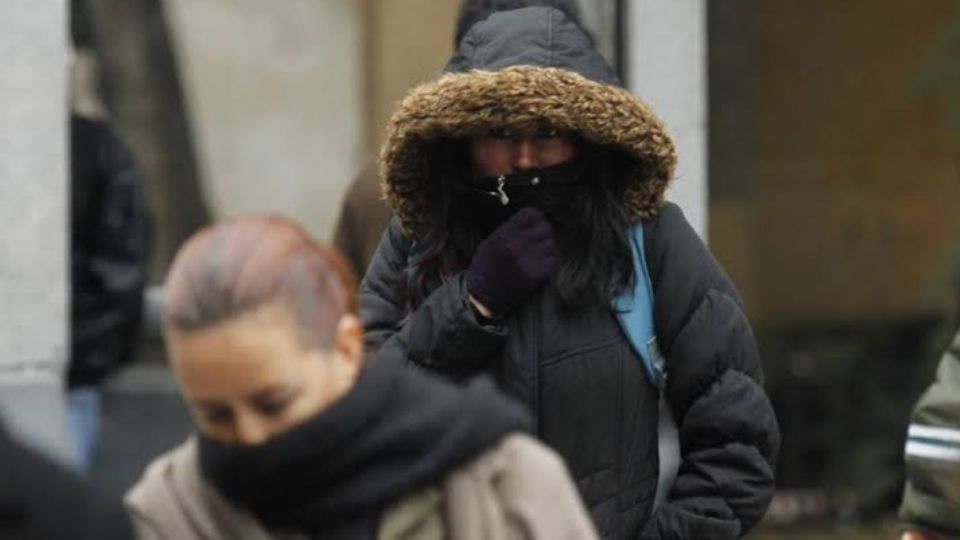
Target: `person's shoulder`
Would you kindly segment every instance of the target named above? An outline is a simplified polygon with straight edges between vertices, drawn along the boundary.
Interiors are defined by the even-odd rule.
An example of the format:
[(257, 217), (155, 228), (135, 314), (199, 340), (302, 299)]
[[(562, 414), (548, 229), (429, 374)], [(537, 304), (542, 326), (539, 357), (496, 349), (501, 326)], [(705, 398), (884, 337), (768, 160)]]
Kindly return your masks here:
[(71, 141), (76, 146), (87, 151), (92, 150), (96, 150), (105, 146), (112, 146), (118, 144), (118, 137), (116, 132), (110, 123), (107, 119), (73, 114), (70, 119)]
[(567, 474), (563, 460), (557, 453), (530, 435), (522, 432), (516, 432), (506, 436), (488, 450), (463, 467), (463, 471), (469, 474), (485, 476), (518, 475), (529, 481), (545, 481), (557, 478), (565, 478)]
[(110, 131), (109, 123), (103, 119), (94, 117), (77, 114), (71, 114), (70, 119), (70, 125), (71, 129), (83, 135), (87, 135), (92, 133), (99, 134), (106, 133)]
[(218, 500), (213, 492), (205, 483), (199, 471), (197, 444), (195, 438), (191, 437), (175, 448), (157, 457), (146, 469), (142, 477), (126, 494), (124, 502), (139, 536), (146, 538), (228, 538), (235, 537), (229, 532), (243, 527), (254, 528), (256, 525), (245, 525), (249, 520)]
[(687, 249), (701, 250), (704, 245), (702, 240), (687, 219), (682, 209), (674, 203), (666, 202), (662, 208), (649, 220), (644, 223), (644, 230), (647, 237), (645, 243), (656, 248)]
[[(486, 452), (455, 473), (447, 482), (448, 511), (453, 519), (454, 532), (483, 530), (493, 537), (501, 537), (593, 539), (596, 533), (563, 461), (557, 453), (529, 435), (519, 432), (508, 435)], [(493, 518), (488, 514), (479, 515), (471, 511), (477, 500), (486, 500), (484, 504), (499, 507), (498, 518)]]
[(173, 500), (178, 496), (175, 484), (180, 476), (193, 474), (196, 467), (196, 444), (192, 438), (185, 441), (178, 446), (156, 457), (145, 469), (139, 480), (129, 489), (124, 498), (125, 505), (132, 511), (142, 514), (150, 514), (155, 512), (159, 509), (170, 508)]
[(500, 441), (495, 449), (496, 451), (512, 457), (515, 460), (542, 459), (562, 463), (557, 453), (528, 433), (522, 432), (516, 432), (506, 436)]
[[(731, 281), (700, 236), (687, 220), (681, 208), (675, 204), (668, 202), (651, 220), (644, 222), (644, 242), (647, 259), (653, 276), (668, 276), (681, 284), (692, 281), (708, 283), (713, 287), (738, 296), (734, 291)], [(669, 266), (669, 272), (662, 271)]]

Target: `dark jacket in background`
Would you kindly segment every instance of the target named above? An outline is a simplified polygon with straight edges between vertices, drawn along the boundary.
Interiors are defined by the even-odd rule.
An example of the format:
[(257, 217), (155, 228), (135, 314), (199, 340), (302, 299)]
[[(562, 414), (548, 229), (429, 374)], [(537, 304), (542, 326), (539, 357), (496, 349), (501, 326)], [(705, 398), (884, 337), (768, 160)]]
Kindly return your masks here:
[[(771, 405), (762, 387), (762, 369), (756, 343), (734, 286), (675, 205), (664, 204), (664, 194), (675, 165), (674, 148), (659, 119), (644, 104), (624, 90), (582, 31), (555, 10), (533, 8), (497, 14), (470, 29), (447, 68), (450, 73), (409, 93), (393, 117), (381, 157), (386, 195), (397, 217), (386, 232), (361, 286), (361, 308), (368, 348), (449, 374), (486, 370), (496, 373), (503, 387), (527, 406), (534, 416), (536, 434), (565, 458), (602, 537), (608, 538), (734, 538), (744, 535), (764, 514), (774, 491), (773, 465), (779, 446), (779, 431)], [(406, 294), (416, 242), (429, 229), (429, 207), (423, 181), (431, 141), (464, 137), (485, 127), (538, 121), (574, 133), (595, 144), (615, 147), (635, 159), (641, 175), (629, 182), (624, 197), (630, 220), (642, 223), (655, 300), (655, 324), (668, 372), (666, 397), (677, 419), (682, 455), (678, 477), (666, 503), (650, 515), (657, 476), (657, 396), (611, 309), (563, 310), (555, 285), (549, 284), (500, 324), (482, 325), (468, 304), (462, 273), (450, 276), (417, 306)]]
[(69, 471), (16, 442), (0, 428), (0, 538), (7, 540), (120, 540), (133, 538), (131, 526), (119, 502), (109, 504), (97, 497), (89, 486)]
[(369, 159), (352, 184), (344, 200), (334, 234), (334, 245), (350, 262), (358, 276), (363, 275), (379, 242), (380, 238), (390, 220), (391, 212), (381, 195), (376, 159)]
[(70, 386), (97, 384), (110, 372), (131, 358), (139, 334), (143, 296), (151, 247), (151, 221), (143, 190), (143, 180), (136, 168), (131, 153), (106, 122), (72, 115), (70, 122), (71, 164), (70, 264), (71, 268), (71, 354), (68, 379)]

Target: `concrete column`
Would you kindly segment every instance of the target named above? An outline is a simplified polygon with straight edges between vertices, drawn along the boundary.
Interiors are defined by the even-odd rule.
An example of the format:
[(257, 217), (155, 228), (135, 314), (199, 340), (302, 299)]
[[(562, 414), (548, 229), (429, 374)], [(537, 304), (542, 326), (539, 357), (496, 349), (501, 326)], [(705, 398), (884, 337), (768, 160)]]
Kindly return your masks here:
[(259, 0), (165, 0), (166, 7), (202, 173), (204, 192), (216, 218), (252, 212), (276, 211), (297, 219), (318, 237), (329, 240), (343, 194), (362, 162), (364, 133), (363, 3), (355, 0), (287, 0), (279, 3)]
[(68, 61), (66, 0), (4, 0), (0, 5), (0, 56), (5, 62), (0, 81), (0, 227), (4, 231), (0, 238), (0, 414), (6, 427), (55, 456), (66, 457), (68, 449), (64, 418), (63, 383), (68, 346), (67, 331), (67, 69)]
[(627, 11), (626, 62), (628, 87), (650, 104), (664, 120), (678, 148), (679, 160), (675, 183), (668, 194), (669, 198), (681, 206), (690, 222), (702, 238), (706, 239), (708, 221), (707, 144), (707, 102), (708, 98), (706, 0), (630, 0), (625, 3)]

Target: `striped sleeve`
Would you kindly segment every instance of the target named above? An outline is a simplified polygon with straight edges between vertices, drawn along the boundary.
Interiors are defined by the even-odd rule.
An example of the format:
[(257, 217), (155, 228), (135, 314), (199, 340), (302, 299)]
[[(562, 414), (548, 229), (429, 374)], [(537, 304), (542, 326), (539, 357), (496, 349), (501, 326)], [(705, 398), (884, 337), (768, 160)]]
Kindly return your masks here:
[(936, 379), (919, 400), (913, 412), (904, 448), (906, 481), (900, 516), (906, 528), (936, 532), (949, 536), (960, 535), (960, 333), (945, 354), (938, 368)]
[(960, 463), (960, 429), (930, 426), (918, 424), (910, 424), (908, 431), (908, 436), (905, 449), (906, 458), (914, 458), (948, 462)]

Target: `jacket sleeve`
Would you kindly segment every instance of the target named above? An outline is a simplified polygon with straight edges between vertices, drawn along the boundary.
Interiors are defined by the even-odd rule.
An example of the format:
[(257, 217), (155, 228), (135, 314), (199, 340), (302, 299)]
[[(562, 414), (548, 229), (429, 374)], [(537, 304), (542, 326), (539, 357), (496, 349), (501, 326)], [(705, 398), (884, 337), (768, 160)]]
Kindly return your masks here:
[(764, 515), (774, 492), (774, 464), (779, 448), (779, 430), (772, 406), (762, 386), (762, 368), (756, 342), (733, 285), (674, 205), (665, 208), (655, 230), (651, 252), (656, 303), (655, 320), (667, 370), (666, 399), (677, 420), (681, 457), (677, 478), (664, 504), (657, 508), (642, 533), (642, 538), (693, 538), (732, 539), (745, 535)]
[(919, 400), (912, 414), (905, 448), (906, 482), (903, 499), (899, 514), (907, 529), (934, 532), (950, 536), (960, 535), (960, 334), (958, 334), (940, 362), (935, 380)]
[(88, 134), (97, 141), (92, 148), (96, 181), (102, 188), (85, 235), (89, 240), (88, 245), (74, 247), (71, 258), (73, 280), (72, 323), (74, 354), (81, 362), (115, 364), (129, 359), (139, 330), (144, 288), (146, 284), (152, 237), (152, 224), (143, 191), (143, 179), (136, 168), (132, 154), (107, 124), (99, 124)]
[(451, 277), (429, 294), (419, 307), (412, 309), (406, 293), (409, 257), (413, 242), (403, 234), (395, 217), (386, 229), (361, 285), (360, 298), (360, 314), (365, 332), (365, 347), (367, 352), (385, 358), (400, 358), (444, 372), (462, 374), (478, 368), (478, 363), (492, 355), (502, 345), (507, 332), (503, 326), (481, 324), (468, 301), (463, 277), (460, 273)]

